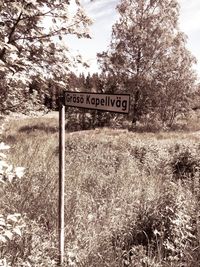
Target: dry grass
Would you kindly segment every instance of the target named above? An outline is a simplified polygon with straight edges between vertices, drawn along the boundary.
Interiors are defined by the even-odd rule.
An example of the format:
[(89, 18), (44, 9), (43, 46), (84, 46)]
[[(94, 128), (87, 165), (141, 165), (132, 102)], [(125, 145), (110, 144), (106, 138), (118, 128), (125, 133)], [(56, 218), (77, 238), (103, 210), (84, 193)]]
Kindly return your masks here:
[[(196, 267), (200, 265), (199, 253), (200, 255), (197, 211), (199, 202), (199, 180), (200, 146), (199, 137), (190, 133), (164, 133), (151, 134), (105, 129), (96, 130), (72, 133), (66, 134), (66, 150), (65, 217), (66, 229), (65, 256), (66, 266), (103, 267), (163, 266), (161, 267), (178, 266)], [(12, 119), (8, 124), (4, 139), (13, 146), (8, 157), (16, 166), (26, 166), (26, 176), (12, 185), (6, 185), (1, 188), (1, 200), (3, 212), (19, 212), (23, 214), (27, 222), (26, 231), (22, 237), (23, 242), (13, 244), (18, 254), (18, 259), (13, 260), (12, 255), (5, 247), (1, 255), (6, 255), (15, 266), (21, 266), (22, 262), (28, 262), (33, 266), (55, 266), (54, 260), (57, 256), (57, 240), (56, 236), (57, 222), (58, 170), (58, 123), (56, 118), (22, 119), (21, 121)], [(22, 253), (25, 247), (29, 249)]]

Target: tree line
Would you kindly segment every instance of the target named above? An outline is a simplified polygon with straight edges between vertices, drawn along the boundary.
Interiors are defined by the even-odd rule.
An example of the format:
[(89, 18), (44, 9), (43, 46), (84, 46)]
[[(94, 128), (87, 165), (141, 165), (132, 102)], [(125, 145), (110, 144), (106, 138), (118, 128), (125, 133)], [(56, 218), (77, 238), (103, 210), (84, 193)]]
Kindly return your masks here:
[[(0, 53), (0, 94), (1, 112), (14, 111), (23, 111), (46, 108), (52, 110), (58, 109), (59, 95), (65, 90), (73, 90), (106, 93), (129, 93), (131, 97), (131, 112), (126, 119), (134, 128), (139, 124), (151, 124), (162, 128), (171, 127), (179, 117), (184, 116), (194, 106), (193, 101), (199, 97), (199, 87), (193, 66), (196, 62), (195, 58), (186, 47), (188, 37), (179, 29), (179, 17), (180, 7), (177, 0), (121, 0), (116, 7), (119, 17), (113, 26), (111, 40), (107, 50), (97, 54), (97, 58), (101, 72), (87, 75), (82, 74), (78, 75), (71, 71), (72, 67), (83, 61), (80, 56), (72, 59), (64, 37), (70, 34), (74, 34), (79, 38), (90, 38), (88, 28), (92, 24), (78, 1), (76, 10), (69, 17), (70, 1), (65, 2), (57, 0), (50, 3), (46, 0), (34, 1), (26, 0), (22, 1), (4, 1), (0, 3), (1, 12)], [(99, 126), (108, 126), (115, 121), (117, 125), (121, 125), (123, 121), (121, 116), (99, 112), (69, 109), (71, 124), (75, 124), (75, 117), (81, 129)]]

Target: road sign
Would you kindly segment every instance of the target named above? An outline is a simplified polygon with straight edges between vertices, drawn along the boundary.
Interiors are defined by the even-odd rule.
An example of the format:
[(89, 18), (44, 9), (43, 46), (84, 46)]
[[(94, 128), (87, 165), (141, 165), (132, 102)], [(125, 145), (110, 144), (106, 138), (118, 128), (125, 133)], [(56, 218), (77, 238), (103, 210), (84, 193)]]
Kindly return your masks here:
[(113, 112), (122, 113), (126, 114), (129, 113), (130, 101), (130, 95), (126, 94), (107, 94), (80, 92), (74, 92), (66, 91), (65, 94), (65, 98), (64, 103), (66, 106), (83, 108), (99, 110)]
[(79, 92), (75, 92), (65, 91), (64, 94), (64, 102), (63, 97), (60, 103), (59, 114), (59, 217), (58, 225), (59, 241), (59, 266), (63, 266), (64, 262), (64, 244), (65, 240), (64, 233), (65, 226), (64, 217), (64, 201), (65, 203), (64, 195), (64, 191), (65, 185), (64, 187), (65, 173), (65, 106), (69, 106), (74, 107), (92, 109), (105, 111), (112, 112), (122, 113), (126, 114), (129, 113), (130, 103), (130, 95), (126, 94), (103, 94), (95, 93)]

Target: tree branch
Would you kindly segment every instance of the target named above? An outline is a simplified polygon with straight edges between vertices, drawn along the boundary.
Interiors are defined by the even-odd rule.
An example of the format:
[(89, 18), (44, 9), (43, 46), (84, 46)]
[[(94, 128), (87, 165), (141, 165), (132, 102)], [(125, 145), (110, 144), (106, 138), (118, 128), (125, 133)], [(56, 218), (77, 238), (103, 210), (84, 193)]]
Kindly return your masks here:
[[(17, 19), (15, 23), (14, 23), (8, 36), (8, 40), (7, 44), (10, 44), (12, 42), (12, 38), (18, 24), (21, 19), (22, 14), (22, 10), (19, 14)], [(0, 55), (0, 59), (5, 62), (4, 57), (4, 56), (6, 52), (6, 48), (5, 47), (1, 50)]]
[(37, 40), (42, 39), (55, 36), (62, 32), (63, 31), (67, 30), (68, 29), (77, 25), (83, 21), (81, 20), (77, 22), (68, 26), (69, 27), (63, 28), (63, 27), (59, 29), (48, 33), (43, 35), (37, 36), (30, 36), (18, 38), (13, 41), (24, 40), (30, 40), (28, 41), (39, 39)]

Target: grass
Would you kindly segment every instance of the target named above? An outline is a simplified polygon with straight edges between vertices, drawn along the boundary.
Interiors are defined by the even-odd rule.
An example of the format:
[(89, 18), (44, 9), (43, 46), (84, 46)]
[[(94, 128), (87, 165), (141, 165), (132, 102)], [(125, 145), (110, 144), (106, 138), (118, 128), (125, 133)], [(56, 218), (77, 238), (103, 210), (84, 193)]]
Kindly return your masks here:
[[(66, 147), (65, 216), (65, 266), (104, 267), (163, 266), (161, 267), (178, 266), (196, 267), (200, 265), (200, 252), (199, 243), (200, 239), (198, 211), (199, 199), (199, 188), (200, 144), (198, 134), (188, 133), (133, 133), (123, 130), (98, 129), (94, 130), (66, 134)], [(9, 159), (14, 165), (26, 167), (26, 175), (19, 180), (3, 185), (0, 190), (1, 208), (3, 213), (19, 212), (23, 216), (26, 226), (22, 237), (10, 242), (8, 246), (0, 247), (0, 257), (5, 257), (15, 266), (55, 266), (57, 257), (57, 223), (58, 191), (58, 121), (54, 118), (32, 118), (20, 120), (11, 120), (7, 125), (3, 140), (11, 145)]]

